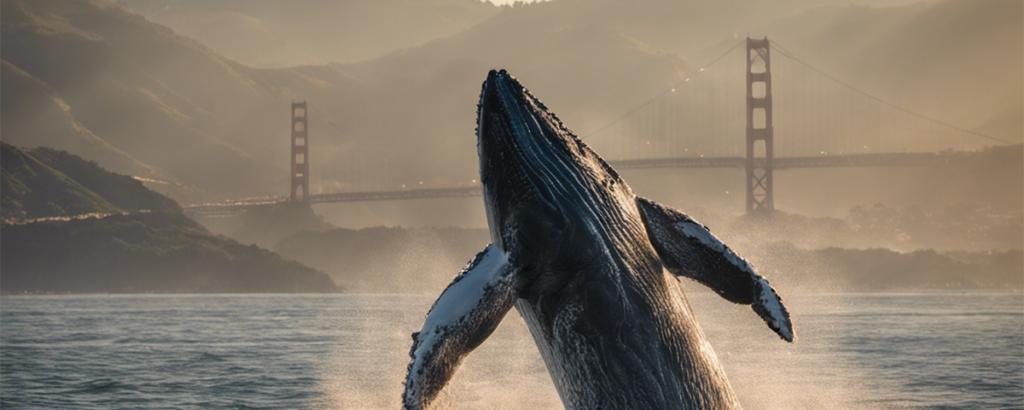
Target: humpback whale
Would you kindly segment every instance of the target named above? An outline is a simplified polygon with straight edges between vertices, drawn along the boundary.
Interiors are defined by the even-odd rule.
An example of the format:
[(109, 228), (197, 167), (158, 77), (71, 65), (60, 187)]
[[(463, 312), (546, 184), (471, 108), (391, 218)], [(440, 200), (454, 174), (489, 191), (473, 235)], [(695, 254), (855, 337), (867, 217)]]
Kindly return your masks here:
[(456, 371), (462, 359), (486, 339), (514, 305), (525, 320), (566, 409), (734, 409), (740, 406), (716, 357), (694, 317), (677, 278), (682, 275), (707, 286), (729, 301), (749, 305), (784, 341), (795, 337), (788, 313), (768, 281), (699, 223), (681, 212), (635, 195), (617, 173), (571, 131), (515, 78), (503, 71), (491, 71), (483, 85), (478, 107), (477, 137), (481, 179), (492, 244), (487, 245), (452, 281), (430, 308), (421, 330), (414, 333), (402, 402), (405, 409), (426, 409)]

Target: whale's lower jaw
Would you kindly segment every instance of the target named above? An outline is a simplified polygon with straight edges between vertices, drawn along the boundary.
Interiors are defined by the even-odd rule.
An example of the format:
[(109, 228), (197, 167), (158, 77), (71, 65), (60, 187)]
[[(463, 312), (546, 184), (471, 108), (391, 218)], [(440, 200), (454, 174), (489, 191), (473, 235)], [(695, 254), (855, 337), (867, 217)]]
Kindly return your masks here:
[[(739, 404), (714, 353), (700, 329), (676, 280), (665, 273), (667, 295), (647, 295), (657, 300), (678, 301), (669, 305), (653, 306), (641, 300), (648, 297), (630, 297), (629, 301), (609, 299), (602, 301), (602, 308), (596, 308), (593, 296), (586, 301), (586, 309), (582, 300), (564, 300), (553, 317), (547, 318), (540, 307), (520, 298), (515, 305), (530, 330), (561, 399), (566, 409), (740, 409)], [(594, 284), (595, 289), (610, 287)]]

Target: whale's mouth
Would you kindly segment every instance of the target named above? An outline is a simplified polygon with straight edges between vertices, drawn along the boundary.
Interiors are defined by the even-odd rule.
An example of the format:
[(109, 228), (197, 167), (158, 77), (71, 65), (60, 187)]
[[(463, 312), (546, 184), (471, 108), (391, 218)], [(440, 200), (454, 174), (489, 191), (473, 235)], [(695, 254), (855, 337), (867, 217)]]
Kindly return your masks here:
[[(567, 246), (581, 235), (599, 235), (615, 216), (622, 200), (632, 203), (632, 194), (614, 171), (595, 153), (584, 144), (552, 113), (516, 79), (503, 70), (492, 71), (483, 85), (478, 110), (477, 132), (481, 179), (492, 241), (502, 251), (511, 251), (508, 246), (531, 248), (541, 253), (551, 253), (553, 249)], [(534, 258), (538, 255), (531, 252), (528, 256)]]
[(485, 186), (493, 182), (505, 185), (529, 183), (541, 198), (551, 203), (555, 202), (554, 194), (548, 188), (567, 176), (567, 166), (573, 159), (567, 150), (568, 144), (575, 139), (547, 109), (544, 105), (524, 88), (519, 81), (503, 70), (497, 71), (492, 70), (484, 83), (479, 105), (477, 129), (481, 179)]

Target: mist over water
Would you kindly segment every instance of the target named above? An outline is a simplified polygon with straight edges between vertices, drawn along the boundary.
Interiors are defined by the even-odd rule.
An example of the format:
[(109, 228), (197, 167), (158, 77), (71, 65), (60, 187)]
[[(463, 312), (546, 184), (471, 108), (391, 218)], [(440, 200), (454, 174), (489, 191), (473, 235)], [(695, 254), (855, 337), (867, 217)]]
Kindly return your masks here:
[[(348, 295), (150, 296), (75, 296), (7, 297), (1, 298), (4, 388), (0, 403), (5, 408), (34, 409), (223, 408), (282, 409), (398, 409), (412, 332), (419, 329), (433, 296), (352, 294)], [(1024, 364), (1024, 299), (1020, 294), (986, 293), (824, 294), (787, 292), (783, 295), (793, 317), (798, 339), (792, 345), (779, 340), (747, 306), (733, 305), (687, 282), (688, 298), (744, 407), (749, 410), (816, 409), (940, 409), (1018, 408), (1024, 398), (1020, 369)], [(496, 332), (468, 358), (440, 397), (438, 409), (561, 409), (561, 404), (523, 320), (511, 311)]]

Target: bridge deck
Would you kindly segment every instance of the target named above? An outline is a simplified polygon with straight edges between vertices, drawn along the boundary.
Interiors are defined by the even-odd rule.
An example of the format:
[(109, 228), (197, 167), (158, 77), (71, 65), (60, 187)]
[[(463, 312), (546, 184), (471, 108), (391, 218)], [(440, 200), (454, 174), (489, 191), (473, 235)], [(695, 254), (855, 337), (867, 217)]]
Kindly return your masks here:
[[(804, 168), (873, 167), (926, 167), (952, 164), (961, 159), (963, 155), (940, 153), (886, 153), (879, 154), (826, 155), (811, 157), (795, 157), (775, 158), (772, 164), (772, 169), (781, 170)], [(458, 187), (397, 190), (387, 191), (346, 192), (325, 194), (311, 194), (307, 202), (314, 203), (358, 202), (386, 200), (402, 200), (426, 198), (444, 198), (481, 196), (480, 186), (462, 186)], [(748, 160), (742, 157), (719, 157), (713, 158), (691, 157), (682, 158), (658, 158), (609, 161), (609, 165), (617, 169), (686, 168), (745, 168)], [(184, 207), (185, 212), (190, 215), (203, 216), (228, 216), (238, 214), (255, 207), (287, 202), (288, 198), (276, 197), (265, 197), (217, 203), (194, 205)], [(754, 164), (759, 165), (764, 164), (764, 159), (755, 159)]]

